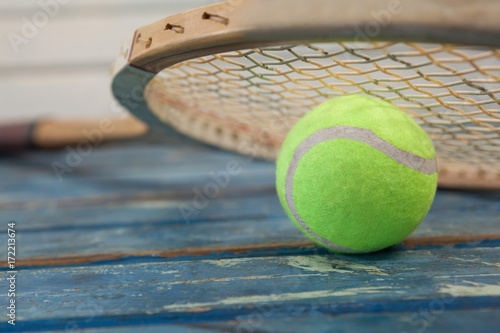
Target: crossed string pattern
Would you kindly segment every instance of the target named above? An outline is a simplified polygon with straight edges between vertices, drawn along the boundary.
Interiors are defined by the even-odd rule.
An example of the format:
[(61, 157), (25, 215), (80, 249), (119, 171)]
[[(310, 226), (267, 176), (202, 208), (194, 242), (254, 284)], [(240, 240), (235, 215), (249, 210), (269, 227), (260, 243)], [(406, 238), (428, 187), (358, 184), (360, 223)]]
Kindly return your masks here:
[(430, 135), (436, 147), (440, 169), (458, 169), (500, 179), (500, 50), (440, 44), (373, 42), (369, 43), (334, 43), (310, 45), (283, 46), (230, 52), (185, 61), (165, 70), (153, 80), (146, 90), (146, 97), (151, 107), (163, 121), (170, 123), (187, 134), (234, 150), (240, 140), (254, 141), (267, 149), (261, 155), (272, 158), (276, 153), (287, 132), (300, 117), (327, 99), (349, 93), (365, 94), (386, 100), (400, 107), (413, 117)]

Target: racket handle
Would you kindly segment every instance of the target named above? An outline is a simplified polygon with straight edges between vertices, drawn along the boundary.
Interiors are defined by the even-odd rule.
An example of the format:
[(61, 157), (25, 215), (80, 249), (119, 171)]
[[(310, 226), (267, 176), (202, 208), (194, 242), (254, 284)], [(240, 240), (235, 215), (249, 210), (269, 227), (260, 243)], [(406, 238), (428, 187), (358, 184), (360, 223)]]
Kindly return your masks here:
[(110, 120), (108, 122), (102, 121), (68, 121), (46, 120), (33, 123), (23, 124), (0, 125), (0, 151), (13, 151), (37, 148), (42, 149), (52, 149), (94, 140), (93, 143), (121, 139), (136, 137), (147, 133), (147, 126), (138, 120), (131, 118)]

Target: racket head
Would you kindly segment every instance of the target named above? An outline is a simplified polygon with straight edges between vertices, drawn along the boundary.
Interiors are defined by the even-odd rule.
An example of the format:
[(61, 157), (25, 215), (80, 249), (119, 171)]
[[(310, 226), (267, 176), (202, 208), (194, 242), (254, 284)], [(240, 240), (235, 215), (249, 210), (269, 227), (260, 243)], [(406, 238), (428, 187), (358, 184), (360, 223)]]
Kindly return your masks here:
[[(392, 1), (367, 1), (355, 8), (347, 1), (267, 1), (253, 0), (222, 3), (196, 9), (161, 20), (137, 30), (123, 53), (113, 81), (113, 90), (118, 100), (133, 113), (153, 126), (170, 126), (187, 135), (219, 147), (260, 158), (274, 159), (287, 132), (300, 117), (326, 99), (348, 93), (373, 95), (397, 105), (414, 118), (430, 135), (437, 148), (440, 186), (466, 188), (500, 188), (500, 113), (499, 109), (500, 71), (500, 23), (497, 19), (500, 7), (496, 1), (480, 1), (473, 4), (463, 1), (401, 1), (401, 7), (391, 10)], [(277, 13), (270, 17), (262, 12)]]

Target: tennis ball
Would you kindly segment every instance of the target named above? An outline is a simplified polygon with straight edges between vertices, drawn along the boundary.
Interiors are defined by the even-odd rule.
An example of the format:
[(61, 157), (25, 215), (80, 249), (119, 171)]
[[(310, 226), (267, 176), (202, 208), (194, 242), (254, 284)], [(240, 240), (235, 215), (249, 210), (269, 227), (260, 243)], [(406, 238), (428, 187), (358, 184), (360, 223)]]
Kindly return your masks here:
[(365, 253), (380, 250), (399, 243), (419, 225), (429, 210), (435, 194), (437, 183), (437, 169), (433, 144), (427, 134), (405, 113), (388, 102), (362, 96), (346, 95), (323, 103), (307, 114), (291, 129), (284, 142), (277, 163), (277, 174), (276, 185), (280, 201), (290, 219), (313, 241), (335, 252), (350, 253)]

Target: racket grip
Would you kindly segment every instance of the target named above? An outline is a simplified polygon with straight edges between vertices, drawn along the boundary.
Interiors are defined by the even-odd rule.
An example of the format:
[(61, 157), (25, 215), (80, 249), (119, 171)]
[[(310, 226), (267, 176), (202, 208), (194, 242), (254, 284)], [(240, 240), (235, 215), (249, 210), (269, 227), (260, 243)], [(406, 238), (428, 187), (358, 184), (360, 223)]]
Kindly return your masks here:
[[(38, 148), (39, 149), (53, 149), (85, 142), (92, 140), (90, 133), (96, 133), (99, 142), (137, 137), (146, 133), (147, 127), (144, 123), (132, 118), (118, 119), (111, 121), (105, 126), (99, 121), (50, 121), (48, 120), (27, 124), (0, 125), (0, 151), (4, 152), (9, 151), (14, 151)], [(94, 134), (94, 142), (96, 137)]]

